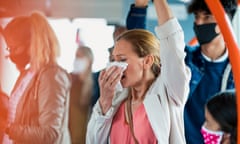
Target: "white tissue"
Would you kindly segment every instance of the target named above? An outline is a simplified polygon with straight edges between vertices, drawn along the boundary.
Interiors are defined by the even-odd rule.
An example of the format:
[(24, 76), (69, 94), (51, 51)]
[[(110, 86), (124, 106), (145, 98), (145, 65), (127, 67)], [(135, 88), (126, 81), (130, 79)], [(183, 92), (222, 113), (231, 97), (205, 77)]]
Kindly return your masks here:
[[(125, 71), (128, 65), (126, 62), (119, 62), (115, 61), (113, 62), (109, 62), (106, 67), (106, 69), (107, 71), (110, 67), (115, 66), (122, 67), (123, 69), (122, 73), (124, 71)], [(119, 81), (116, 86), (115, 90), (118, 91), (122, 91), (123, 89), (123, 88), (120, 81)]]

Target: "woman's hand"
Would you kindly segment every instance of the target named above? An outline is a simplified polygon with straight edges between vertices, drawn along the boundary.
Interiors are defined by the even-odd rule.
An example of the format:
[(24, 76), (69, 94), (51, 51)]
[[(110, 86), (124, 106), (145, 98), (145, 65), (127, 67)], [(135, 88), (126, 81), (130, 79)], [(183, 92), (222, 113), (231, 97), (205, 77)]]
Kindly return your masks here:
[(103, 70), (100, 74), (99, 78), (100, 92), (100, 97), (99, 99), (100, 105), (102, 109), (102, 113), (104, 114), (108, 111), (112, 104), (112, 101), (114, 94), (117, 83), (121, 80), (123, 68), (115, 66), (113, 66), (106, 70)]
[(135, 0), (135, 7), (146, 7), (148, 4), (148, 0)]

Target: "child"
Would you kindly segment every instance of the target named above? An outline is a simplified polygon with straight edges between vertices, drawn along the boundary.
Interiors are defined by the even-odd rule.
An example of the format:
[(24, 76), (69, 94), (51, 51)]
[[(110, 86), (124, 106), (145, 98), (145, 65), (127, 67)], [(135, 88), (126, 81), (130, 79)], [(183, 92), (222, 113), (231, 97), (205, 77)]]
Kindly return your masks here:
[(236, 99), (235, 92), (233, 91), (224, 91), (226, 92), (217, 93), (215, 96), (208, 100), (205, 107), (205, 121), (202, 127), (201, 132), (203, 136), (205, 144), (221, 144), (236, 144), (237, 142), (237, 137), (236, 139), (237, 133), (237, 120), (236, 103)]

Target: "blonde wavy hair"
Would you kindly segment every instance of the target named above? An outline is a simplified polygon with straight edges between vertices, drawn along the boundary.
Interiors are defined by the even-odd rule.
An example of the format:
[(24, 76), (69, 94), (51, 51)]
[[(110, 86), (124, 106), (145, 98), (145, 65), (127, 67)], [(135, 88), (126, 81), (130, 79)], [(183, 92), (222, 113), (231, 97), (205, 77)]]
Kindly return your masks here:
[(41, 12), (35, 11), (28, 16), (20, 16), (13, 18), (13, 20), (8, 23), (4, 31), (4, 35), (8, 37), (14, 37), (17, 44), (22, 43), (26, 44), (29, 48), (30, 62), (31, 68), (37, 71), (41, 68), (47, 65), (52, 64), (56, 64), (57, 62), (57, 58), (60, 54), (59, 42), (51, 26), (46, 18)]

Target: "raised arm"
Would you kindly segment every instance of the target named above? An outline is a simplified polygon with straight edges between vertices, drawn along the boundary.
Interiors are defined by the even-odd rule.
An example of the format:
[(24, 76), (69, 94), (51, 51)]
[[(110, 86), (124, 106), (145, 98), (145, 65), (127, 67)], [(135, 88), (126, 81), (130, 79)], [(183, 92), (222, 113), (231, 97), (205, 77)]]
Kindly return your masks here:
[(166, 0), (154, 0), (154, 4), (156, 9), (159, 25), (155, 30), (157, 35), (160, 40), (160, 49), (161, 69), (161, 73), (160, 75), (167, 90), (168, 95), (172, 102), (179, 106), (183, 106), (185, 103), (188, 95), (189, 89), (190, 71), (185, 64), (184, 59), (186, 55), (184, 51), (185, 46), (183, 30), (177, 19), (173, 15), (169, 6)]
[(156, 11), (158, 17), (158, 21), (159, 25), (161, 25), (165, 22), (173, 17), (173, 15), (168, 5), (166, 0), (154, 0), (154, 3)]
[(148, 0), (135, 0), (135, 6), (138, 7), (146, 7), (148, 4)]
[(135, 0), (135, 3), (130, 6), (130, 9), (127, 16), (126, 23), (127, 29), (137, 29), (135, 28), (142, 29), (146, 29), (146, 20), (147, 12), (148, 0)]

